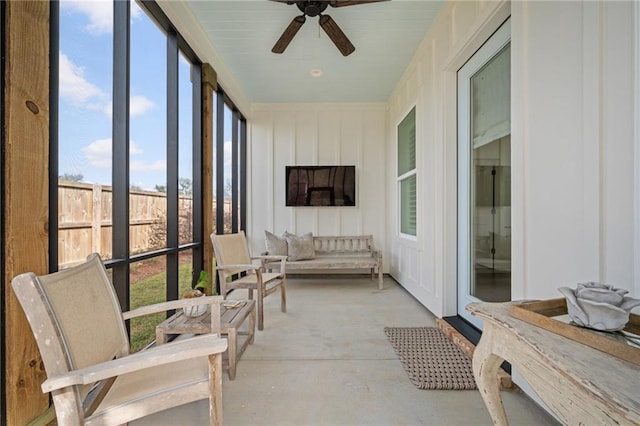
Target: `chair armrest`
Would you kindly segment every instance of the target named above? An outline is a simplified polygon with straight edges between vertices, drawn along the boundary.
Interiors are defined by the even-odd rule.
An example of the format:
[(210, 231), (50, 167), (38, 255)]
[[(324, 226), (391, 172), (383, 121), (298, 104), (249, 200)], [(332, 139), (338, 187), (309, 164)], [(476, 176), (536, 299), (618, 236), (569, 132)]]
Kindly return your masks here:
[(47, 378), (41, 385), (43, 392), (48, 392), (75, 385), (85, 385), (109, 378), (160, 365), (221, 353), (227, 349), (227, 340), (221, 338), (216, 334), (206, 334), (169, 344), (157, 346), (130, 355)]
[(194, 306), (205, 304), (221, 304), (225, 299), (221, 296), (200, 296), (202, 297), (189, 298), (169, 301), (140, 307), (129, 311), (123, 312), (123, 319), (126, 320), (145, 315), (177, 309), (185, 307)]
[(227, 265), (217, 266), (216, 270), (217, 269), (222, 270), (233, 270), (238, 269), (255, 270), (259, 270), (261, 267), (261, 265), (247, 264), (231, 264)]
[(369, 248), (371, 252), (372, 256), (372, 257), (380, 259), (382, 258), (382, 251), (376, 248), (375, 246), (371, 245)]
[(283, 276), (286, 272), (286, 261), (289, 256), (277, 255), (263, 255), (259, 256), (255, 256), (251, 259), (257, 259), (261, 260), (262, 267), (264, 268), (268, 261), (280, 262), (280, 272)]
[(255, 256), (251, 258), (254, 259), (267, 260), (276, 261), (286, 261), (288, 257), (289, 256), (275, 255), (262, 255), (258, 256)]

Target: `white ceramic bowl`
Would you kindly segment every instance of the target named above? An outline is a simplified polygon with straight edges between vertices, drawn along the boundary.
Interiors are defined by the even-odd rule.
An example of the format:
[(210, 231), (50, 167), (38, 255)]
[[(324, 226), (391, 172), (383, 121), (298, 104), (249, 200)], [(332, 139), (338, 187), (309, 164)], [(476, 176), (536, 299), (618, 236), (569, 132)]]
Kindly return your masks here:
[(184, 314), (189, 317), (196, 317), (202, 315), (206, 313), (208, 309), (208, 305), (204, 304), (200, 305), (185, 307), (183, 309)]

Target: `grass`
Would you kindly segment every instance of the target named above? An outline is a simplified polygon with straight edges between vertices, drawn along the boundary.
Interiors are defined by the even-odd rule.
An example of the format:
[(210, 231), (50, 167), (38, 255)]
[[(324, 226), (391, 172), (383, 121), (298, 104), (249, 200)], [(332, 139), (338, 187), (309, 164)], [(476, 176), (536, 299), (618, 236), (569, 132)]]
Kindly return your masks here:
[[(166, 272), (163, 272), (143, 279), (131, 284), (130, 297), (130, 306), (133, 310), (138, 307), (166, 301)], [(158, 313), (132, 319), (130, 323), (131, 331), (131, 352), (136, 352), (145, 347), (155, 339), (155, 326), (166, 319), (166, 313)], [(192, 265), (189, 263), (179, 266), (179, 296), (191, 287), (192, 271)]]

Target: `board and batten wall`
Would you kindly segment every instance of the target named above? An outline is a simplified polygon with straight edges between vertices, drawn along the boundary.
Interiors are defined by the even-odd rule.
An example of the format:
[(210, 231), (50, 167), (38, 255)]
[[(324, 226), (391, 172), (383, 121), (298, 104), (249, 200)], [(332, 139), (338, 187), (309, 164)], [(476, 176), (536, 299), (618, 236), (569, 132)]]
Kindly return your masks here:
[[(389, 100), (389, 141), (387, 156), (395, 159), (397, 125), (415, 104), (416, 108), (418, 179), (418, 238), (408, 239), (399, 235), (394, 207), (389, 209), (388, 233), (391, 275), (437, 316), (456, 315), (456, 200), (457, 182), (456, 159), (456, 72), (506, 18), (511, 16), (512, 96), (512, 299), (544, 299), (562, 297), (556, 288), (586, 281), (601, 281), (629, 290), (631, 295), (640, 296), (639, 255), (640, 207), (640, 160), (637, 56), (640, 52), (638, 31), (639, 13), (633, 2), (448, 2), (442, 9)], [(388, 200), (397, 199), (395, 168), (388, 168)]]
[[(390, 167), (386, 159), (387, 103), (339, 104), (286, 104), (253, 104), (249, 120), (248, 169), (249, 196), (247, 234), (251, 254), (258, 254), (264, 250), (264, 230), (280, 235), (285, 231), (298, 234), (311, 232), (315, 235), (350, 235), (373, 234), (375, 245), (382, 250), (386, 245), (385, 227), (387, 199), (385, 188), (386, 170)], [(285, 169), (286, 165), (356, 165), (356, 207), (285, 207)]]
[(514, 298), (539, 298), (560, 297), (556, 287), (587, 281), (602, 281), (626, 289), (637, 296), (640, 282), (634, 271), (640, 253), (634, 239), (640, 227), (634, 207), (640, 194), (634, 180), (639, 166), (636, 157), (640, 144), (636, 128), (640, 112), (635, 109), (634, 100), (638, 95), (634, 80), (634, 58), (638, 51), (634, 18), (634, 2), (530, 2), (513, 4), (512, 67), (512, 133), (517, 161), (519, 216), (518, 234), (514, 235), (518, 250), (518, 269), (515, 275)]
[[(440, 317), (456, 314), (456, 181), (457, 154), (456, 137), (456, 72), (509, 15), (509, 2), (447, 2), (422, 41), (413, 59), (389, 99), (389, 128), (387, 156), (395, 159), (397, 147), (397, 125), (415, 105), (416, 111), (417, 203), (418, 218), (416, 238), (400, 235), (396, 207), (388, 209), (389, 218), (387, 230), (390, 254), (389, 259), (390, 274), (431, 312)], [(398, 196), (396, 168), (390, 167), (387, 176), (388, 199), (395, 200)]]

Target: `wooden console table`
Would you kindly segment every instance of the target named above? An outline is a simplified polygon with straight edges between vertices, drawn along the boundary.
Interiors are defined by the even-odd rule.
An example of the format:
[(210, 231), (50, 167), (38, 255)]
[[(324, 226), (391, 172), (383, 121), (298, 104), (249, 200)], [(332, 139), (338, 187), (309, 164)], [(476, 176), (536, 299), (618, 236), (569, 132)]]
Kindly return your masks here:
[(494, 423), (500, 425), (508, 425), (496, 377), (501, 364), (505, 359), (520, 373), (541, 399), (557, 416), (565, 424), (640, 425), (640, 367), (636, 365), (515, 318), (509, 314), (510, 303), (473, 303), (466, 306), (468, 311), (484, 320), (483, 334), (473, 356), (473, 369), (478, 387)]

